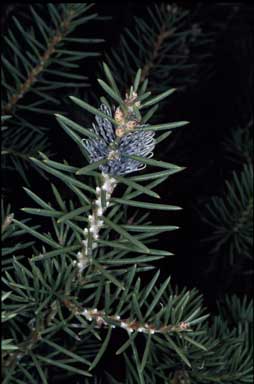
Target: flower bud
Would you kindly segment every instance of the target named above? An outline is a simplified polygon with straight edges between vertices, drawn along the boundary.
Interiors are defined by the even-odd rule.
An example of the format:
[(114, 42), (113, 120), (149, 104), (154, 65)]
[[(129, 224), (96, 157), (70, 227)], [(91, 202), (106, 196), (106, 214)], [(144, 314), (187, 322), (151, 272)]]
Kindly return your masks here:
[(124, 115), (121, 109), (118, 107), (115, 112), (114, 117), (114, 118), (118, 124), (119, 124), (123, 123), (124, 119)]
[(125, 131), (124, 127), (120, 127), (118, 128), (117, 128), (115, 132), (117, 137), (120, 137), (120, 139), (123, 135), (124, 137)]

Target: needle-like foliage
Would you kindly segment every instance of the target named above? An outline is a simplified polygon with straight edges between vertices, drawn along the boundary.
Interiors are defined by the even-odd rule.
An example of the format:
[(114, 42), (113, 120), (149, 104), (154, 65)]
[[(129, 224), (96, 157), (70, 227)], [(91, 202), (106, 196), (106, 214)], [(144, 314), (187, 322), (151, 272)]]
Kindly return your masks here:
[(208, 223), (212, 228), (212, 233), (209, 239), (213, 241), (214, 245), (211, 250), (211, 253), (220, 252), (228, 256), (229, 263), (240, 267), (245, 258), (252, 259), (252, 249), (253, 245), (252, 241), (253, 227), (253, 166), (245, 164), (243, 171), (239, 175), (234, 171), (232, 181), (226, 181), (226, 190), (223, 197), (213, 197), (207, 208), (209, 215)]
[[(106, 174), (107, 169), (101, 168), (101, 160), (97, 161), (90, 155), (90, 164), (79, 168), (63, 163), (56, 163), (42, 153), (43, 160), (31, 159), (40, 167), (48, 173), (60, 179), (65, 185), (73, 190), (76, 196), (75, 201), (65, 202), (56, 187), (52, 185), (56, 203), (54, 207), (26, 188), (28, 195), (38, 204), (40, 208), (23, 208), (25, 212), (50, 218), (53, 230), (47, 234), (32, 227), (23, 222), (13, 219), (14, 224), (37, 240), (35, 247), (41, 248), (33, 254), (26, 267), (14, 259), (13, 264), (17, 280), (14, 290), (23, 302), (22, 314), (16, 316), (16, 326), (17, 332), (13, 338), (21, 356), (26, 355), (28, 350), (34, 350), (30, 357), (37, 368), (38, 374), (45, 381), (46, 372), (42, 362), (70, 371), (86, 375), (95, 368), (108, 345), (113, 328), (125, 329), (129, 335), (139, 332), (148, 335), (146, 351), (142, 361), (142, 371), (145, 367), (152, 335), (156, 333), (160, 337), (189, 331), (191, 327), (206, 318), (199, 307), (195, 307), (195, 316), (189, 311), (193, 304), (189, 293), (184, 293), (168, 300), (169, 278), (164, 281), (159, 289), (155, 285), (159, 273), (156, 273), (148, 286), (141, 289), (140, 280), (136, 280), (135, 271), (151, 269), (150, 264), (171, 253), (151, 248), (149, 239), (155, 234), (176, 229), (174, 226), (151, 226), (144, 215), (132, 221), (132, 225), (128, 226), (121, 207), (126, 205), (145, 209), (168, 210), (176, 210), (181, 207), (137, 200), (138, 196), (145, 193), (154, 198), (160, 197), (152, 190), (171, 174), (181, 170), (179, 166), (145, 157), (135, 145), (135, 141), (131, 141), (133, 152), (126, 151), (127, 141), (123, 149), (122, 156), (163, 170), (145, 174), (136, 180), (123, 176)], [(171, 93), (167, 92), (159, 96), (151, 97), (142, 97), (144, 91), (138, 70), (134, 84), (130, 89), (130, 93), (123, 98), (114, 86), (113, 77), (106, 65), (105, 73), (110, 85), (100, 81), (102, 87), (112, 99), (120, 102), (113, 116), (95, 108), (77, 98), (71, 98), (79, 106), (97, 116), (97, 122), (104, 125), (104, 135), (107, 128), (115, 132), (115, 136), (109, 144), (116, 157), (123, 138), (131, 137), (140, 131), (144, 135), (162, 130), (167, 130), (185, 124), (173, 123), (158, 125), (142, 125), (142, 112)], [(100, 339), (96, 327), (107, 327), (107, 334), (93, 360), (82, 357), (89, 369), (82, 371), (70, 363), (66, 364), (57, 358), (43, 358), (44, 331), (47, 335), (45, 343), (55, 350), (70, 355), (67, 345), (60, 345), (57, 334), (62, 330), (73, 339), (89, 346), (89, 337), (96, 337)], [(96, 130), (83, 128), (63, 115), (57, 115), (57, 119), (64, 130), (77, 144), (83, 150), (82, 137), (92, 137), (94, 141), (98, 140)], [(72, 321), (69, 328), (63, 319), (62, 304), (66, 307), (80, 323), (75, 325)], [(119, 183), (126, 187), (120, 198), (111, 196), (115, 187)], [(9, 290), (13, 285), (13, 276), (7, 272), (4, 281)], [(172, 341), (172, 349), (176, 348), (178, 357), (188, 364), (187, 358)], [(29, 328), (25, 332), (19, 328), (23, 320), (24, 315)], [(94, 180), (89, 187), (83, 180), (90, 175)], [(111, 161), (112, 155), (106, 151), (103, 163)], [(51, 333), (51, 323), (58, 315), (60, 323), (54, 325)], [(81, 332), (76, 336), (71, 327), (81, 327)], [(73, 362), (79, 361), (78, 353), (72, 351)], [(128, 347), (126, 343), (119, 349), (118, 354)], [(22, 372), (31, 375), (30, 371), (23, 366)], [(6, 365), (13, 357), (6, 354)], [(17, 364), (12, 375), (20, 372)], [(82, 305), (77, 298), (82, 291)], [(19, 312), (17, 304), (10, 307)], [(39, 304), (36, 316), (32, 315)], [(38, 343), (38, 353), (33, 349)], [(133, 266), (130, 273), (126, 274), (131, 265)], [(105, 103), (110, 104), (105, 98)]]
[(188, 85), (197, 82), (197, 72), (207, 55), (202, 51), (202, 47), (212, 43), (214, 37), (213, 35), (203, 31), (201, 26), (195, 20), (194, 11), (190, 15), (190, 11), (176, 4), (170, 4), (162, 3), (146, 7), (144, 12), (148, 14), (141, 17), (134, 17), (133, 23), (124, 31), (120, 38), (119, 46), (115, 48), (108, 54), (106, 54), (106, 60), (116, 77), (120, 87), (124, 87), (128, 83), (133, 80), (137, 66), (142, 68), (141, 79), (149, 78), (150, 88), (152, 91), (161, 92), (165, 91), (169, 85), (172, 87), (177, 87), (179, 91), (183, 89)]
[[(2, 132), (2, 162), (5, 169), (19, 172), (28, 186), (29, 184), (27, 173), (31, 166), (36, 166), (30, 161), (29, 156), (37, 156), (38, 151), (48, 151), (49, 147), (48, 134), (48, 121), (45, 116), (42, 120), (41, 116), (50, 115), (58, 108), (60, 101), (56, 95), (61, 91), (68, 92), (72, 88), (89, 86), (88, 77), (78, 74), (76, 69), (82, 61), (98, 55), (91, 44), (95, 44), (104, 40), (87, 37), (78, 37), (76, 31), (81, 24), (89, 23), (97, 19), (97, 14), (92, 11), (93, 4), (69, 3), (56, 4), (48, 3), (45, 7), (40, 4), (31, 5), (26, 16), (28, 20), (23, 25), (18, 17), (13, 16), (8, 29), (3, 39), (2, 68), (2, 115), (9, 115), (8, 125), (9, 129)], [(34, 124), (35, 117), (40, 115), (39, 124)], [(82, 51), (79, 50), (77, 42), (82, 44)]]
[[(162, 75), (163, 69), (154, 56), (142, 65), (143, 56), (135, 55), (123, 37), (123, 62), (112, 64), (102, 63), (103, 73), (98, 83), (103, 94), (98, 96), (98, 103), (89, 103), (73, 91), (68, 101), (89, 123), (83, 124), (64, 110), (61, 95), (54, 91), (87, 85), (86, 79), (75, 73), (79, 60), (91, 55), (88, 51), (72, 48), (73, 43), (95, 43), (99, 40), (73, 36), (77, 26), (97, 17), (89, 12), (91, 4), (32, 5), (30, 15), (37, 26), (29, 30), (14, 19), (14, 24), (21, 34), (20, 41), (10, 30), (6, 40), (11, 59), (7, 59), (4, 92), (5, 101), (2, 122), (5, 142), (14, 150), (17, 144), (22, 153), (44, 178), (46, 189), (35, 190), (33, 185), (24, 187), (29, 203), (19, 212), (10, 208), (5, 195), (2, 205), (3, 272), (2, 315), (3, 334), (2, 345), (3, 384), (55, 384), (65, 382), (79, 384), (211, 384), (243, 384), (253, 382), (251, 355), (252, 315), (253, 302), (246, 297), (229, 296), (218, 302), (218, 317), (209, 315), (201, 293), (187, 283), (179, 289), (165, 268), (162, 273), (158, 267), (162, 261), (166, 267), (172, 253), (158, 246), (160, 238), (179, 228), (170, 221), (182, 208), (177, 204), (169, 204), (158, 187), (170, 177), (185, 169), (181, 166), (158, 158), (161, 147), (170, 136), (172, 130), (184, 130), (187, 121), (152, 120), (161, 104), (175, 91)], [(188, 63), (176, 56), (176, 68), (172, 63), (174, 42), (178, 52), (182, 45), (195, 44), (200, 32), (186, 27), (185, 12), (177, 6), (164, 4), (149, 11), (155, 30), (139, 20), (136, 32), (141, 39), (138, 47), (140, 55), (158, 36), (161, 40), (156, 52), (169, 59), (174, 79), (179, 78), (175, 69), (185, 72)], [(245, 226), (249, 212), (246, 208), (252, 194), (249, 183), (252, 168), (249, 162), (243, 168), (241, 179), (234, 173), (234, 184), (228, 183), (227, 187), (232, 199), (230, 220), (226, 210), (220, 219), (226, 229), (232, 218), (244, 228), (245, 234), (234, 239), (247, 258), (249, 224)], [(44, 127), (37, 126), (34, 131), (29, 119), (30, 113), (36, 116), (45, 113), (59, 125), (60, 132), (74, 147), (80, 156), (67, 161), (63, 152), (56, 158), (47, 150)], [(158, 92), (152, 80), (150, 88), (146, 77), (156, 69), (162, 90)], [(132, 59), (138, 66), (130, 65), (131, 78), (119, 77), (119, 71), (129, 63)], [(34, 53), (20, 52), (20, 42), (23, 38)], [(154, 224), (151, 217), (157, 211), (163, 218), (164, 224)], [(15, 129), (18, 130), (14, 144), (11, 139)], [(128, 38), (134, 41), (131, 31), (126, 31)], [(34, 82), (28, 83), (33, 69)], [(241, 217), (231, 216), (234, 209)], [(7, 156), (8, 148), (4, 147), (3, 156)], [(163, 45), (170, 38), (173, 44)], [(20, 163), (13, 163), (20, 172)], [(11, 88), (6, 90), (7, 78)], [(181, 84), (189, 84), (183, 77)], [(46, 12), (50, 19), (44, 19)]]

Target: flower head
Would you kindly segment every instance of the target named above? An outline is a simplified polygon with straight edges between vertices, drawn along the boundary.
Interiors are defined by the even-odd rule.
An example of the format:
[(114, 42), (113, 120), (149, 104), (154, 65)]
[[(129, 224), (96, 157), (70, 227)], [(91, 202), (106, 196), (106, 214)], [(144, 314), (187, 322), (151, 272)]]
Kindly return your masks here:
[[(119, 175), (125, 174), (143, 169), (145, 165), (138, 161), (126, 157), (126, 155), (137, 155), (143, 157), (150, 157), (154, 154), (152, 152), (155, 146), (154, 131), (146, 131), (138, 130), (138, 127), (142, 127), (142, 125), (136, 126), (137, 130), (118, 137), (112, 124), (107, 118), (103, 118), (99, 116), (95, 117), (97, 124), (93, 124), (93, 130), (99, 138), (97, 139), (83, 139), (82, 142), (90, 158), (90, 163), (96, 162), (103, 159), (107, 160), (106, 164), (98, 166), (99, 168), (104, 174)], [(106, 114), (112, 117), (111, 110), (106, 105), (102, 104), (99, 109)]]

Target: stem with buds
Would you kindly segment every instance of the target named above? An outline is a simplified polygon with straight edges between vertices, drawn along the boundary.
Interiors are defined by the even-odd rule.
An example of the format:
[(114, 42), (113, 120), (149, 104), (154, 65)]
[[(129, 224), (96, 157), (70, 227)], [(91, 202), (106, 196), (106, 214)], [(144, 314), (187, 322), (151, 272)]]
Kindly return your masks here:
[(93, 204), (93, 208), (92, 213), (88, 218), (88, 226), (84, 230), (85, 240), (82, 241), (83, 246), (81, 251), (77, 253), (77, 257), (78, 261), (75, 261), (80, 273), (88, 266), (89, 259), (92, 255), (92, 250), (98, 245), (94, 242), (99, 238), (99, 232), (103, 225), (103, 214), (109, 205), (111, 196), (113, 192), (116, 185), (116, 180), (112, 177), (107, 174), (102, 173), (102, 183), (101, 187), (96, 187), (96, 199)]

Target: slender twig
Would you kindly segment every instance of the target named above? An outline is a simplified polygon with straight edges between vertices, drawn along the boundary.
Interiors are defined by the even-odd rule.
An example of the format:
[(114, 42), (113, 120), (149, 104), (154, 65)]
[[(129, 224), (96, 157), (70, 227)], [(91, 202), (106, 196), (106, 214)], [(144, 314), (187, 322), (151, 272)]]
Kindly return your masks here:
[(12, 222), (12, 220), (14, 216), (14, 214), (10, 214), (8, 215), (7, 215), (3, 223), (2, 224), (1, 229), (1, 233), (3, 233)]
[(163, 23), (160, 29), (156, 39), (154, 43), (151, 58), (145, 64), (142, 70), (141, 81), (145, 81), (143, 80), (148, 77), (151, 70), (156, 64), (156, 62), (159, 56), (159, 52), (163, 43), (164, 43), (164, 40), (171, 36), (175, 31), (174, 29), (168, 30), (166, 25), (167, 24)]
[(19, 152), (16, 151), (12, 149), (3, 149), (1, 152), (1, 156), (10, 155), (10, 156), (12, 155), (18, 157), (19, 157), (24, 160), (29, 161), (30, 161), (30, 158), (31, 154), (26, 155), (26, 154)]
[(143, 80), (148, 77), (151, 70), (156, 64), (156, 60), (158, 59), (160, 49), (165, 39), (172, 35), (174, 32), (174, 30), (166, 30), (165, 25), (163, 24), (161, 29), (154, 44), (153, 51), (151, 58), (148, 62), (146, 62), (143, 68), (141, 77), (141, 81), (145, 81)]
[(2, 114), (8, 114), (12, 113), (13, 109), (17, 103), (30, 89), (32, 85), (38, 78), (38, 77), (48, 64), (50, 57), (55, 53), (57, 44), (62, 41), (69, 28), (71, 20), (75, 15), (74, 11), (71, 6), (65, 17), (62, 21), (58, 29), (56, 29), (54, 34), (50, 40), (49, 39), (48, 45), (46, 51), (42, 54), (38, 60), (40, 62), (36, 66), (32, 68), (26, 80), (20, 85), (15, 94), (11, 96), (7, 104), (4, 105), (2, 109)]
[(27, 338), (21, 342), (17, 344), (16, 343), (17, 350), (9, 352), (8, 351), (3, 353), (3, 358), (2, 360), (4, 368), (9, 369), (13, 366), (15, 366), (19, 360), (29, 353), (34, 347), (41, 339), (41, 335), (42, 331), (46, 329), (47, 326), (49, 326), (53, 318), (55, 317), (56, 313), (56, 309), (54, 305), (51, 305), (51, 309), (44, 322), (44, 326), (43, 327), (39, 329), (32, 327), (31, 331)]
[(89, 309), (86, 308), (81, 310), (79, 307), (68, 300), (65, 300), (64, 303), (69, 310), (76, 315), (81, 315), (85, 317), (88, 321), (95, 321), (96, 327), (101, 328), (102, 326), (115, 328), (116, 326), (126, 330), (129, 334), (135, 331), (142, 333), (151, 334), (160, 333), (158, 334), (175, 333), (179, 333), (185, 331), (191, 331), (189, 323), (183, 321), (178, 324), (167, 324), (157, 328), (154, 324), (142, 323), (136, 320), (131, 320), (127, 318), (123, 319), (118, 315), (108, 315), (103, 311), (98, 310), (97, 308)]
[(253, 198), (250, 198), (249, 202), (246, 208), (246, 209), (243, 210), (238, 218), (237, 222), (233, 229), (233, 231), (234, 233), (239, 231), (243, 226), (249, 219), (250, 217), (253, 213)]
[(85, 240), (82, 241), (82, 247), (81, 251), (77, 253), (77, 257), (78, 261), (74, 261), (78, 268), (80, 273), (87, 267), (92, 254), (93, 249), (97, 246), (95, 242), (99, 237), (99, 232), (103, 225), (103, 214), (109, 205), (110, 199), (116, 185), (116, 180), (108, 175), (102, 173), (102, 183), (101, 187), (96, 187), (96, 194), (97, 198), (92, 204), (93, 208), (92, 210), (92, 214), (88, 216), (88, 226), (84, 230)]
[(188, 372), (186, 370), (182, 369), (180, 370), (176, 370), (174, 374), (173, 381), (172, 379), (172, 384), (191, 384)]
[[(79, 276), (88, 265), (91, 258), (93, 249), (97, 247), (96, 240), (98, 240), (100, 230), (103, 226), (103, 215), (105, 211), (110, 204), (110, 200), (117, 183), (116, 179), (110, 175), (102, 173), (102, 182), (101, 186), (96, 188), (96, 199), (92, 204), (92, 214), (88, 216), (88, 226), (84, 230), (84, 234), (85, 238), (82, 242), (82, 249), (77, 254), (78, 261), (74, 261), (78, 268)], [(133, 106), (137, 107), (140, 103), (137, 99), (137, 93), (132, 91), (131, 89), (130, 94), (126, 93), (126, 97), (123, 104), (123, 111), (118, 105), (114, 116), (117, 126), (115, 132), (117, 140), (123, 136), (134, 130), (138, 122), (138, 121), (133, 118)], [(114, 150), (111, 150), (108, 156), (108, 160), (109, 160), (116, 155)]]

